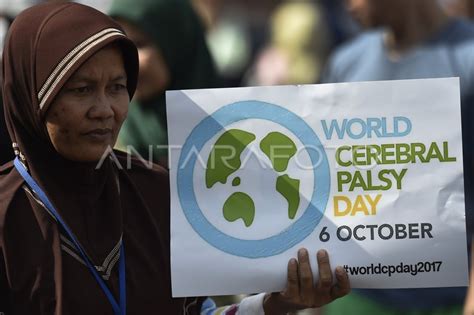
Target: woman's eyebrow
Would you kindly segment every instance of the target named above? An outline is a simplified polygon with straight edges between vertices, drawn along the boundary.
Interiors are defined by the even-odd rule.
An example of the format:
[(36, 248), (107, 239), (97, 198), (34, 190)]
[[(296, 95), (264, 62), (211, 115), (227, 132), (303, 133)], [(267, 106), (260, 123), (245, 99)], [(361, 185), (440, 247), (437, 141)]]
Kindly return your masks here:
[(90, 77), (78, 75), (76, 76), (71, 77), (67, 83), (76, 83), (81, 82), (90, 83), (95, 81), (95, 80), (90, 78)]
[(111, 81), (115, 81), (126, 80), (127, 78), (126, 74), (121, 74), (115, 77), (113, 77)]

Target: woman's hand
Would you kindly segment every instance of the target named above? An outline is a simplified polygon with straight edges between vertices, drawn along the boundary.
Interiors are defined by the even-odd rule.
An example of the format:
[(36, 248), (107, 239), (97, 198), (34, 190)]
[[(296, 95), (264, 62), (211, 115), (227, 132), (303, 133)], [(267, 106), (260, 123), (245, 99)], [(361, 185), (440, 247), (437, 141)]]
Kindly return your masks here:
[(317, 282), (314, 282), (307, 249), (300, 249), (298, 252), (298, 260), (294, 259), (289, 260), (288, 267), (287, 284), (285, 290), (279, 293), (275, 293), (267, 294), (264, 299), (264, 310), (266, 315), (278, 315), (303, 309), (320, 307), (329, 303), (336, 299), (350, 293), (350, 285), (348, 275), (342, 267), (337, 267), (335, 273), (337, 282), (333, 286), (333, 277), (327, 252), (324, 249), (317, 252), (317, 258), (319, 273), (319, 278)]

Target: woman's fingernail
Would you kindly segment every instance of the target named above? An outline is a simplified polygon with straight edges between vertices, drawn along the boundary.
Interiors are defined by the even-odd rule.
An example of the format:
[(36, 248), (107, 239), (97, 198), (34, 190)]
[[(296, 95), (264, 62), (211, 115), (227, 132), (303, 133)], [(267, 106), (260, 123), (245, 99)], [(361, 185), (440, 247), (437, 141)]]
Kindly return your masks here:
[(301, 256), (307, 256), (308, 254), (307, 250), (304, 248), (302, 248), (298, 250), (298, 255)]
[(322, 249), (317, 252), (317, 256), (320, 258), (324, 258), (328, 255), (327, 254), (326, 250)]

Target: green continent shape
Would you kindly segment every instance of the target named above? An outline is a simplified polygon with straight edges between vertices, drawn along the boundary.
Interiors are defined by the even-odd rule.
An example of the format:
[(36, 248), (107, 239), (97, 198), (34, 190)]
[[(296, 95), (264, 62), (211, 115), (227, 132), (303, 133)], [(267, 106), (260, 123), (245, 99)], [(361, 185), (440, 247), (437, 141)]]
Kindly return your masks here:
[(285, 135), (279, 132), (270, 132), (260, 143), (260, 148), (267, 156), (270, 159), (274, 169), (278, 172), (282, 172), (286, 170), (290, 159), (295, 155), (297, 151), (295, 143), (291, 139)]
[(249, 227), (253, 222), (255, 215), (255, 206), (253, 201), (251, 197), (244, 193), (240, 192), (236, 192), (231, 195), (225, 202), (223, 208), (223, 214), (225, 219), (230, 222), (233, 222), (239, 219), (243, 220), (246, 227)]
[(232, 186), (235, 186), (233, 187), (240, 185), (241, 180), (239, 179), (241, 178), (238, 177), (234, 178), (232, 182)]
[(241, 167), (241, 163), (240, 156), (242, 152), (256, 137), (254, 134), (237, 129), (232, 129), (227, 131), (219, 137), (210, 153), (207, 161), (206, 178), (206, 187), (210, 188), (218, 182), (225, 184), (230, 175)]
[(276, 190), (287, 200), (288, 204), (288, 216), (290, 219), (294, 219), (296, 215), (300, 202), (300, 193), (299, 195), (300, 180), (290, 178), (288, 175), (282, 175), (277, 178), (276, 185)]

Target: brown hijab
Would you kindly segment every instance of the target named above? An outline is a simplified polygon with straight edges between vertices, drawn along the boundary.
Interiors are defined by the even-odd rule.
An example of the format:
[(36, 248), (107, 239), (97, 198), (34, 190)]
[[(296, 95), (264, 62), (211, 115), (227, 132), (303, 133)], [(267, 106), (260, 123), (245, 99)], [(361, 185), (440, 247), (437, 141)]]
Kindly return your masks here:
[[(45, 127), (44, 117), (55, 97), (72, 74), (94, 53), (113, 42), (122, 50), (127, 76), (127, 88), (131, 99), (135, 90), (138, 70), (137, 49), (114, 21), (92, 8), (74, 3), (52, 2), (33, 7), (23, 12), (16, 18), (9, 31), (3, 56), (3, 90), (6, 122), (14, 150), (73, 232), (117, 300), (118, 292), (117, 260), (120, 254), (120, 243), (124, 243), (126, 253), (127, 299), (127, 314), (183, 314), (184, 300), (171, 299), (169, 268), (169, 196), (167, 174), (161, 169), (148, 169), (133, 161), (130, 169), (122, 169), (126, 157), (116, 152), (116, 159), (106, 159), (100, 168), (96, 169), (96, 163), (80, 163), (67, 160), (55, 151)], [(0, 169), (0, 311), (15, 314), (113, 314), (112, 307), (63, 230), (46, 210), (33, 190), (27, 186), (10, 162)], [(199, 308), (199, 300), (191, 300), (193, 305), (187, 308), (191, 313)]]

